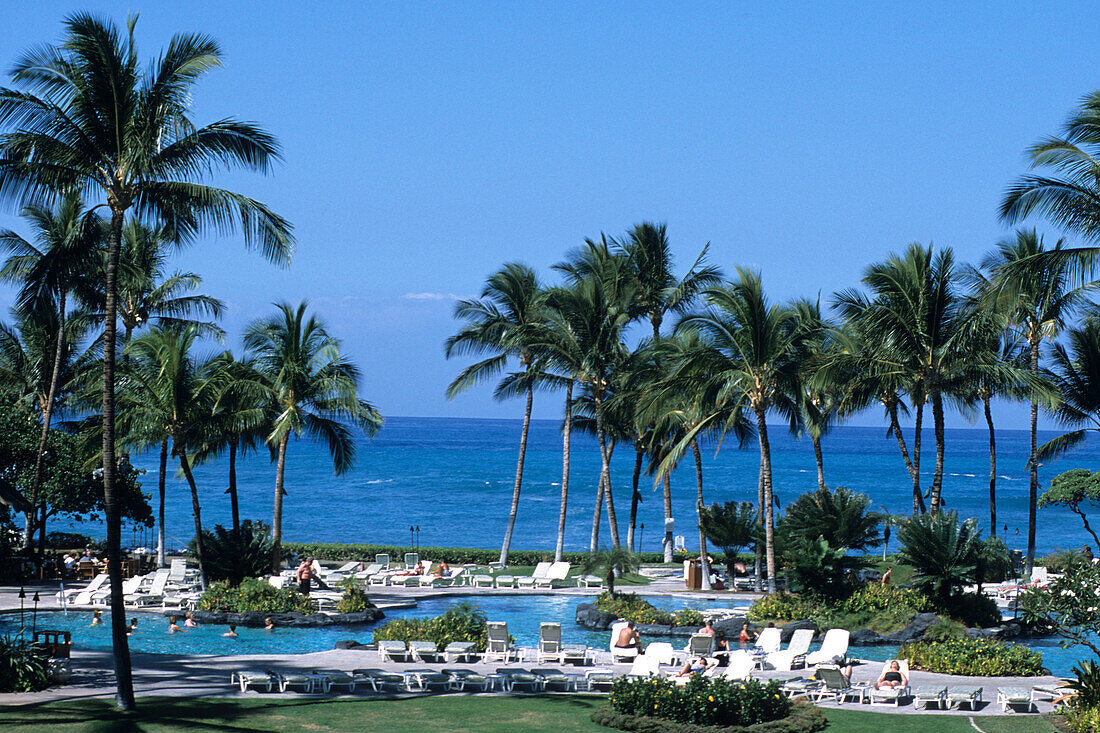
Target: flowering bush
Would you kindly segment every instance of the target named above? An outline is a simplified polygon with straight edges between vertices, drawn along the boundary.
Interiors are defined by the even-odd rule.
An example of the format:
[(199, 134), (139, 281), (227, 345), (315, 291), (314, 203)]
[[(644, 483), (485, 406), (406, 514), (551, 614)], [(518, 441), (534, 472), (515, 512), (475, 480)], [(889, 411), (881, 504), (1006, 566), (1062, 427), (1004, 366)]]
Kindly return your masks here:
[(390, 640), (403, 641), (426, 640), (435, 642), (440, 649), (452, 642), (473, 642), (478, 651), (484, 651), (487, 645), (487, 626), (485, 613), (474, 604), (467, 602), (460, 602), (451, 605), (441, 616), (430, 618), (414, 618), (394, 619), (375, 630), (373, 634), (373, 641)]
[(890, 585), (872, 584), (865, 584), (858, 589), (841, 604), (842, 610), (847, 613), (878, 612), (903, 605), (910, 609), (912, 613), (924, 612), (931, 610), (932, 605), (930, 600), (923, 594), (915, 590), (898, 588)]
[(783, 593), (775, 593), (763, 597), (755, 602), (748, 612), (748, 618), (755, 622), (770, 620), (784, 621), (809, 619), (819, 614), (823, 604), (819, 601), (808, 597)]
[(615, 614), (621, 618), (643, 624), (656, 624), (674, 626), (701, 626), (705, 619), (701, 613), (693, 609), (686, 608), (670, 613), (656, 608), (642, 597), (636, 594), (618, 593), (614, 596), (605, 591), (597, 596), (596, 605), (600, 611)]
[(255, 579), (248, 579), (237, 585), (232, 585), (227, 581), (215, 582), (203, 593), (198, 602), (198, 610), (229, 612), (235, 613), (253, 611), (276, 613), (297, 612), (312, 614), (314, 610), (308, 597), (292, 589), (276, 589), (266, 581)]
[(908, 659), (912, 668), (939, 673), (972, 676), (1039, 676), (1044, 674), (1042, 655), (1024, 646), (991, 640), (965, 638), (906, 644), (899, 649), (897, 657)]
[(341, 613), (351, 613), (363, 611), (370, 608), (374, 608), (374, 604), (370, 602), (364, 589), (362, 581), (354, 578), (347, 578), (337, 585), (343, 589), (342, 599), (337, 603), (337, 611)]
[(778, 681), (764, 683), (754, 680), (741, 682), (695, 675), (684, 685), (678, 685), (670, 681), (655, 677), (639, 679), (618, 678), (612, 688), (610, 698), (611, 708), (615, 713), (634, 716), (663, 718), (677, 723), (710, 726), (747, 726), (783, 718), (790, 712), (791, 702), (781, 693)]

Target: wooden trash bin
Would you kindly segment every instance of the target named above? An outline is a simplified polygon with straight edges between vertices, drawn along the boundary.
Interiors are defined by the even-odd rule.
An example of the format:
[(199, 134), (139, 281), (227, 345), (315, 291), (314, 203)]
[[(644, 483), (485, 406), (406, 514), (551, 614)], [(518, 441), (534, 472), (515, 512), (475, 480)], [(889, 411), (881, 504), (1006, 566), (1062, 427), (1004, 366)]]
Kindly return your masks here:
[(44, 647), (52, 658), (58, 658), (69, 659), (71, 650), (71, 635), (69, 631), (47, 630), (36, 631), (34, 638), (34, 643)]

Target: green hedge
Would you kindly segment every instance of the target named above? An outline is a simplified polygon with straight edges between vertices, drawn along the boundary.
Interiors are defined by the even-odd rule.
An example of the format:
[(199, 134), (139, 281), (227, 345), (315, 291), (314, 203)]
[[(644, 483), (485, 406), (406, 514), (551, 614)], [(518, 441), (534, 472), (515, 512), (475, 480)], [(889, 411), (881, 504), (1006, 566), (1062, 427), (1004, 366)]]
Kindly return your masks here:
[(707, 726), (678, 723), (660, 718), (619, 714), (610, 708), (600, 708), (591, 715), (592, 720), (601, 726), (637, 733), (812, 733), (823, 730), (828, 726), (823, 710), (805, 701), (797, 700), (791, 702), (791, 710), (787, 717), (749, 726)]
[(460, 602), (450, 605), (441, 616), (430, 618), (407, 618), (391, 620), (373, 632), (373, 641), (391, 640), (402, 641), (434, 641), (442, 651), (450, 642), (473, 642), (479, 652), (483, 652), (487, 645), (487, 618), (484, 612), (475, 604), (468, 602)]
[(662, 625), (698, 627), (703, 625), (705, 619), (702, 613), (694, 609), (685, 608), (672, 612), (663, 611), (655, 607), (642, 597), (631, 593), (617, 593), (613, 598), (608, 590), (597, 595), (596, 606), (600, 611), (615, 614), (621, 618), (641, 624), (658, 624)]
[[(285, 551), (329, 561), (360, 561), (373, 562), (375, 554), (389, 554), (392, 561), (400, 561), (407, 552), (418, 552), (421, 558), (436, 561), (445, 560), (450, 564), (475, 564), (486, 565), (499, 559), (500, 551), (491, 549), (448, 547), (412, 547), (366, 544), (310, 543), (285, 542), (281, 545)], [(531, 566), (554, 559), (554, 551), (510, 550), (509, 563), (516, 566)], [(635, 553), (636, 560), (643, 563), (663, 563), (663, 554), (658, 552)], [(580, 567), (588, 558), (590, 554), (582, 552), (565, 552), (562, 559)]]
[(1020, 677), (1039, 676), (1046, 674), (1041, 653), (1032, 650), (1025, 646), (993, 640), (973, 640), (968, 638), (940, 641), (911, 643), (902, 646), (897, 653), (898, 658), (908, 659), (911, 668), (932, 672), (955, 675), (997, 677), (1005, 676)]
[(198, 600), (198, 610), (237, 613), (252, 611), (276, 613), (297, 612), (309, 614), (316, 612), (308, 597), (293, 589), (276, 589), (264, 580), (248, 579), (235, 586), (226, 581), (219, 581), (211, 584)]

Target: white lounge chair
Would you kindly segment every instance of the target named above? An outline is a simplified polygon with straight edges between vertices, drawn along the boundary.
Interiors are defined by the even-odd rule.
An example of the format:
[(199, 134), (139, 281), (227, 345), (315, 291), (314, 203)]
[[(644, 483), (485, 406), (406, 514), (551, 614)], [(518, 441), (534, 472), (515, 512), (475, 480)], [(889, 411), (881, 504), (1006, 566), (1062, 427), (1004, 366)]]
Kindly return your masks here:
[(845, 661), (849, 644), (850, 632), (844, 629), (830, 629), (826, 633), (819, 650), (807, 654), (805, 661), (806, 666), (812, 666), (822, 664), (839, 664)]
[(437, 644), (432, 641), (414, 641), (408, 642), (409, 652), (414, 660), (430, 663), (435, 662), (440, 655)]
[(555, 583), (563, 583), (567, 580), (571, 565), (569, 562), (556, 562), (552, 564), (545, 577), (534, 580), (534, 587), (554, 587)]
[(1000, 704), (1002, 708), (1002, 713), (1015, 712), (1011, 707), (1018, 705), (1025, 705), (1028, 713), (1033, 709), (1033, 702), (1030, 690), (1022, 687), (1001, 687), (997, 689), (997, 704)]
[(507, 663), (511, 660), (514, 651), (512, 645), (506, 622), (487, 622), (487, 647), (483, 657), (485, 661), (498, 659)]
[(382, 565), (384, 569), (389, 569), (390, 561), (390, 554), (376, 554), (375, 559), (375, 563)]
[(686, 654), (692, 658), (713, 656), (715, 648), (715, 638), (713, 634), (700, 634), (692, 634), (685, 649)]
[(360, 579), (367, 579), (383, 570), (383, 565), (379, 563), (373, 563), (368, 565), (361, 571), (355, 572), (352, 577)]
[(789, 671), (794, 668), (805, 666), (805, 661), (814, 633), (811, 629), (797, 629), (793, 635), (787, 649), (768, 653), (765, 659), (766, 664), (776, 670)]
[(537, 662), (540, 664), (547, 660), (555, 660), (563, 664), (562, 632), (560, 623), (541, 623), (540, 628), (537, 652)]
[(678, 655), (671, 643), (665, 642), (652, 642), (645, 648), (645, 655), (656, 659), (658, 664), (670, 665), (674, 665), (678, 663)]
[(455, 641), (448, 643), (443, 652), (445, 661), (452, 662), (456, 662), (462, 660), (468, 661), (476, 655), (476, 645), (472, 642), (463, 642)]
[(505, 587), (514, 588), (516, 587), (516, 576), (505, 574), (496, 576), (495, 583), (497, 588)]
[[(67, 602), (74, 603), (78, 603), (75, 599), (83, 594), (87, 594), (88, 600), (80, 605), (85, 605), (91, 602), (91, 596), (101, 589), (101, 588), (107, 581), (109, 576), (105, 573), (97, 575), (88, 585), (82, 588), (64, 590), (64, 597)], [(61, 592), (58, 593), (58, 600), (61, 600)]]
[(173, 559), (170, 564), (169, 584), (174, 587), (189, 587), (187, 564), (185, 559)]
[(231, 673), (231, 685), (238, 686), (241, 692), (245, 692), (249, 689), (258, 689), (262, 687), (266, 692), (271, 692), (273, 687), (277, 686), (279, 682), (278, 677), (266, 671), (248, 670), (242, 670)]
[(384, 661), (404, 661), (408, 658), (408, 654), (405, 642), (393, 640), (384, 640), (377, 642), (377, 645), (380, 658)]
[(626, 676), (629, 677), (643, 677), (660, 676), (659, 665), (659, 661), (656, 656), (651, 656), (645, 653), (635, 656), (631, 666)]
[(517, 580), (519, 587), (525, 587), (534, 586), (537, 580), (544, 579), (552, 566), (552, 562), (539, 562), (530, 576), (518, 576)]
[(741, 681), (749, 679), (756, 665), (756, 661), (753, 655), (747, 651), (743, 650), (737, 650), (729, 654), (727, 666), (717, 675), (730, 680)]
[(962, 704), (966, 704), (970, 710), (976, 709), (976, 703), (982, 702), (983, 687), (961, 686), (957, 687), (949, 687), (945, 697), (948, 708), (961, 709)]
[(781, 633), (780, 629), (773, 627), (769, 627), (762, 630), (758, 636), (755, 645), (756, 653), (766, 655), (775, 653), (779, 651), (781, 647)]
[(474, 587), (487, 587), (492, 588), (494, 584), (494, 580), (492, 576), (484, 574), (477, 574), (472, 576), (471, 581), (471, 585)]
[(155, 605), (159, 603), (163, 604), (168, 578), (170, 571), (167, 569), (161, 569), (156, 572), (148, 589), (143, 591), (139, 588), (137, 592), (133, 594), (124, 596), (124, 601), (139, 606)]
[(826, 699), (830, 699), (842, 704), (847, 697), (859, 696), (859, 702), (862, 703), (867, 692), (867, 685), (862, 684), (853, 686), (848, 678), (844, 676), (839, 667), (835, 665), (820, 665), (815, 672), (815, 676), (824, 683), (819, 687), (807, 691), (807, 695), (816, 702)]
[(943, 709), (946, 705), (946, 701), (947, 689), (946, 685), (929, 685), (927, 686), (919, 686), (911, 688), (911, 697), (913, 698), (914, 708), (919, 709), (922, 704), (926, 710), (935, 702), (937, 709)]
[(415, 553), (405, 553), (404, 558), (405, 570), (413, 570), (420, 564), (420, 558), (419, 554), (414, 552)]
[(602, 587), (604, 582), (603, 578), (593, 575), (585, 575), (578, 577), (577, 582), (578, 587)]

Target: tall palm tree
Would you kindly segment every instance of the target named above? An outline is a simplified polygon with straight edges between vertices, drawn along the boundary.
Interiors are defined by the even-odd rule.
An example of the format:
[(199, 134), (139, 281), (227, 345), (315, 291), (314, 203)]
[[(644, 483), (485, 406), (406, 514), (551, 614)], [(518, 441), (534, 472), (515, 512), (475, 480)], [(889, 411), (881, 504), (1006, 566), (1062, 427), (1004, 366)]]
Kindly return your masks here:
[(352, 468), (356, 456), (355, 441), (348, 423), (373, 436), (382, 425), (382, 417), (375, 407), (358, 398), (359, 369), (341, 354), (339, 340), (329, 334), (321, 320), (312, 315), (307, 318), (307, 301), (295, 307), (287, 303), (277, 303), (278, 314), (253, 322), (245, 331), (243, 342), (253, 356), (256, 371), (268, 386), (276, 415), (266, 443), (277, 449), (276, 479), (272, 528), (272, 571), (278, 572), (282, 563), (281, 535), (285, 469), (289, 440), (305, 431), (328, 446), (337, 476)]
[[(69, 193), (55, 210), (35, 203), (24, 208), (23, 215), (34, 233), (35, 243), (29, 242), (11, 230), (0, 230), (0, 247), (10, 253), (0, 272), (0, 280), (19, 284), (18, 306), (29, 315), (56, 322), (56, 337), (49, 374), (49, 385), (42, 416), (42, 432), (36, 456), (30, 496), (31, 507), (38, 507), (45, 448), (58, 395), (62, 363), (66, 350), (66, 319), (69, 301), (90, 268), (101, 242), (101, 229), (98, 217), (86, 213), (79, 195)], [(30, 547), (33, 511), (27, 518), (25, 547)]]
[[(1049, 251), (1045, 248), (1042, 237), (1031, 229), (1018, 231), (1013, 238), (1004, 240), (983, 259), (981, 266), (988, 276), (989, 284), (986, 297), (990, 305), (1005, 315), (1008, 325), (1018, 331), (1020, 339), (1027, 347), (1031, 376), (1037, 380), (1040, 372), (1041, 347), (1044, 341), (1053, 341), (1064, 328), (1067, 321), (1076, 311), (1087, 303), (1089, 295), (1100, 286), (1100, 282), (1087, 282), (1075, 286), (1072, 262), (1064, 258), (1046, 258), (1036, 256), (1048, 251), (1057, 253), (1063, 250), (1063, 241), (1059, 240)], [(1030, 573), (1034, 557), (1037, 511), (1039, 459), (1037, 437), (1037, 424), (1040, 396), (1034, 393), (1030, 399), (1029, 504), (1028, 548), (1025, 563), (1025, 572)]]
[(0, 88), (0, 126), (9, 130), (0, 136), (0, 200), (19, 203), (80, 190), (89, 204), (94, 199), (110, 211), (106, 261), (102, 410), (103, 473), (117, 706), (132, 710), (134, 703), (122, 588), (120, 508), (115, 489), (114, 369), (116, 346), (116, 279), (124, 219), (131, 210), (142, 219), (162, 221), (183, 240), (210, 229), (243, 231), (246, 247), (258, 246), (270, 260), (285, 264), (294, 248), (290, 224), (257, 200), (203, 183), (208, 172), (236, 166), (266, 173), (280, 154), (277, 140), (257, 126), (228, 118), (204, 126), (194, 123), (189, 116), (195, 84), (209, 71), (221, 65), (221, 51), (214, 39), (199, 35), (174, 35), (164, 53), (148, 66), (141, 65), (134, 35), (136, 17), (128, 21), (125, 35), (113, 22), (84, 13), (67, 16), (62, 44), (36, 46), (16, 62), (11, 76), (20, 89)]
[(1070, 330), (1067, 335), (1066, 343), (1054, 343), (1051, 358), (1051, 372), (1061, 398), (1054, 415), (1062, 424), (1075, 429), (1049, 441), (1038, 449), (1039, 460), (1053, 458), (1082, 443), (1089, 431), (1100, 432), (1100, 322), (1093, 316), (1079, 327)]
[(677, 330), (698, 333), (707, 347), (694, 351), (689, 368), (696, 374), (709, 375), (701, 386), (701, 403), (716, 405), (711, 413), (692, 427), (665, 461), (670, 467), (700, 431), (710, 428), (717, 421), (743, 409), (754, 413), (761, 463), (766, 561), (769, 593), (775, 591), (776, 558), (774, 536), (774, 495), (770, 445), (766, 417), (771, 412), (778, 412), (793, 426), (797, 424), (798, 350), (801, 333), (793, 308), (768, 303), (759, 274), (738, 267), (738, 280), (706, 291), (707, 311), (686, 315), (677, 326)]
[(826, 489), (823, 453), (821, 445), (822, 438), (834, 427), (840, 416), (842, 384), (829, 381), (828, 371), (822, 378), (815, 380), (819, 364), (828, 361), (836, 345), (834, 337), (835, 328), (822, 314), (819, 302), (800, 299), (792, 304), (796, 314), (797, 324), (803, 335), (799, 340), (800, 350), (796, 357), (799, 363), (799, 380), (798, 398), (800, 417), (798, 426), (810, 436), (815, 456), (819, 490)]
[(512, 359), (517, 360), (520, 368), (514, 379), (507, 379), (498, 386), (497, 399), (520, 392), (526, 398), (511, 505), (499, 562), (506, 565), (519, 505), (534, 392), (542, 375), (542, 366), (536, 358), (529, 344), (532, 330), (545, 322), (544, 292), (534, 271), (525, 265), (509, 263), (489, 277), (479, 300), (463, 300), (456, 305), (455, 317), (467, 323), (444, 343), (447, 358), (467, 354), (490, 355), (486, 358), (465, 368), (447, 388), (447, 397), (452, 399), (462, 392), (501, 373)]
[[(203, 560), (203, 539), (200, 502), (188, 452), (199, 447), (224, 377), (224, 367), (217, 360), (197, 358), (193, 353), (197, 332), (192, 326), (182, 329), (160, 326), (133, 341), (126, 347), (131, 357), (120, 372), (118, 406), (124, 444), (140, 449), (161, 445), (163, 462), (166, 458), (163, 446), (169, 438), (172, 443), (172, 456), (178, 460), (191, 492), (197, 558), (204, 587), (206, 578)], [(159, 513), (163, 522), (163, 494)], [(165, 475), (166, 464), (161, 464), (161, 477)]]

